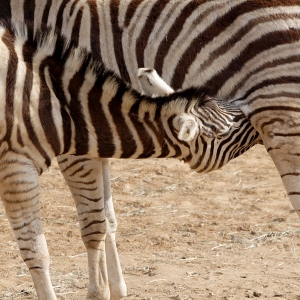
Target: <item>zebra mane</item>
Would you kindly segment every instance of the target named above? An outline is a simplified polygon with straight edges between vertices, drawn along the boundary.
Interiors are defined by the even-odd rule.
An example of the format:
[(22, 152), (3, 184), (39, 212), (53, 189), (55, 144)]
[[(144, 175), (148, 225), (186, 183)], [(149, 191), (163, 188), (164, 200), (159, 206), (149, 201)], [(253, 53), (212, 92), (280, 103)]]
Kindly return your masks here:
[[(214, 105), (211, 103), (218, 103), (222, 107), (228, 106), (228, 108), (232, 107), (232, 104), (227, 104), (225, 101), (219, 100), (213, 97), (209, 87), (204, 86), (202, 87), (195, 87), (193, 86), (186, 89), (177, 91), (173, 93), (166, 96), (162, 96), (153, 98), (148, 96), (148, 101), (155, 103), (159, 105), (161, 103), (163, 106), (167, 102), (171, 102), (176, 104), (177, 106), (179, 101), (182, 102), (185, 98), (191, 103), (186, 108), (186, 112), (189, 112), (190, 108), (199, 107), (205, 105)], [(236, 108), (237, 112), (240, 109)]]

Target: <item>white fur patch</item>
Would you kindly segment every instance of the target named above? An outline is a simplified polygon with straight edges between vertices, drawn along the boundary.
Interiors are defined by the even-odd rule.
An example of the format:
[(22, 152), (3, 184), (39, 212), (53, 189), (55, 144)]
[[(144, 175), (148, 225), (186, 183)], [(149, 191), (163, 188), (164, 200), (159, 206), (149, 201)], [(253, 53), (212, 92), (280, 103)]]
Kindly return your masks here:
[(156, 70), (147, 68), (139, 68), (138, 71), (138, 77), (139, 83), (143, 91), (146, 95), (154, 97), (161, 96), (165, 96), (173, 93), (175, 91), (157, 74)]

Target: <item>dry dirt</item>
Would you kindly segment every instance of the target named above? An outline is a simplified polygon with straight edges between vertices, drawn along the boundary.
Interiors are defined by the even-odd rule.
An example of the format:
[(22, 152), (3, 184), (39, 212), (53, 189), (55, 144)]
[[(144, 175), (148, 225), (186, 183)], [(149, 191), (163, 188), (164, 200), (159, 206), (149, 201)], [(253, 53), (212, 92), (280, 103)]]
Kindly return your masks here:
[[(112, 160), (111, 165), (114, 202), (119, 223), (117, 240), (120, 257), (128, 289), (128, 300), (171, 299), (175, 300), (192, 299), (245, 299), (249, 298), (272, 299), (300, 299), (300, 219), (293, 210), (284, 190), (281, 181), (273, 164), (262, 146), (257, 146), (219, 170), (203, 176), (196, 174), (181, 162), (174, 160)], [(55, 162), (48, 173), (41, 177), (42, 194), (41, 199), (45, 231), (51, 256), (51, 275), (54, 287), (59, 299), (84, 299), (87, 291), (87, 259), (84, 246), (81, 242), (76, 213), (72, 198)], [(18, 249), (4, 212), (3, 205), (0, 205), (0, 224), (1, 228), (0, 249), (0, 299), (36, 299), (30, 276), (19, 255)]]

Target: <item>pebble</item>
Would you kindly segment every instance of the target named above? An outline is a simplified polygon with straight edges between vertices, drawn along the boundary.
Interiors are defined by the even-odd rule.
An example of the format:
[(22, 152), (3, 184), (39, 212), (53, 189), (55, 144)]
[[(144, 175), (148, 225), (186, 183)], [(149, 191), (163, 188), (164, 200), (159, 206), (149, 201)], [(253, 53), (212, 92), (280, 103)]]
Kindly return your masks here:
[(276, 293), (275, 292), (274, 297), (283, 297), (283, 294), (279, 293)]
[(168, 241), (170, 240), (170, 237), (166, 234), (163, 233), (158, 236), (163, 240)]
[(259, 292), (254, 291), (253, 294), (254, 297), (261, 297), (261, 293)]

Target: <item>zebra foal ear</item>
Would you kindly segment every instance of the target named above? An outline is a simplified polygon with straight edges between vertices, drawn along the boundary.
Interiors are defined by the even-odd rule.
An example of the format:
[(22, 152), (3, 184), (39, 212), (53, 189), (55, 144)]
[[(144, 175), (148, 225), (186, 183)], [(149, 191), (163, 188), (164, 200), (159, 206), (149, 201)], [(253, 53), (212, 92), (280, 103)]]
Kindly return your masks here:
[(150, 68), (139, 68), (138, 71), (138, 80), (141, 87), (143, 91), (146, 95), (154, 97), (161, 96), (166, 96), (173, 93), (174, 91), (157, 73), (154, 69)]
[(182, 115), (177, 117), (174, 119), (174, 126), (177, 131), (178, 131), (177, 136), (178, 139), (187, 142), (189, 142), (195, 139), (196, 135), (198, 134), (200, 130), (200, 126), (192, 116), (186, 115)]

